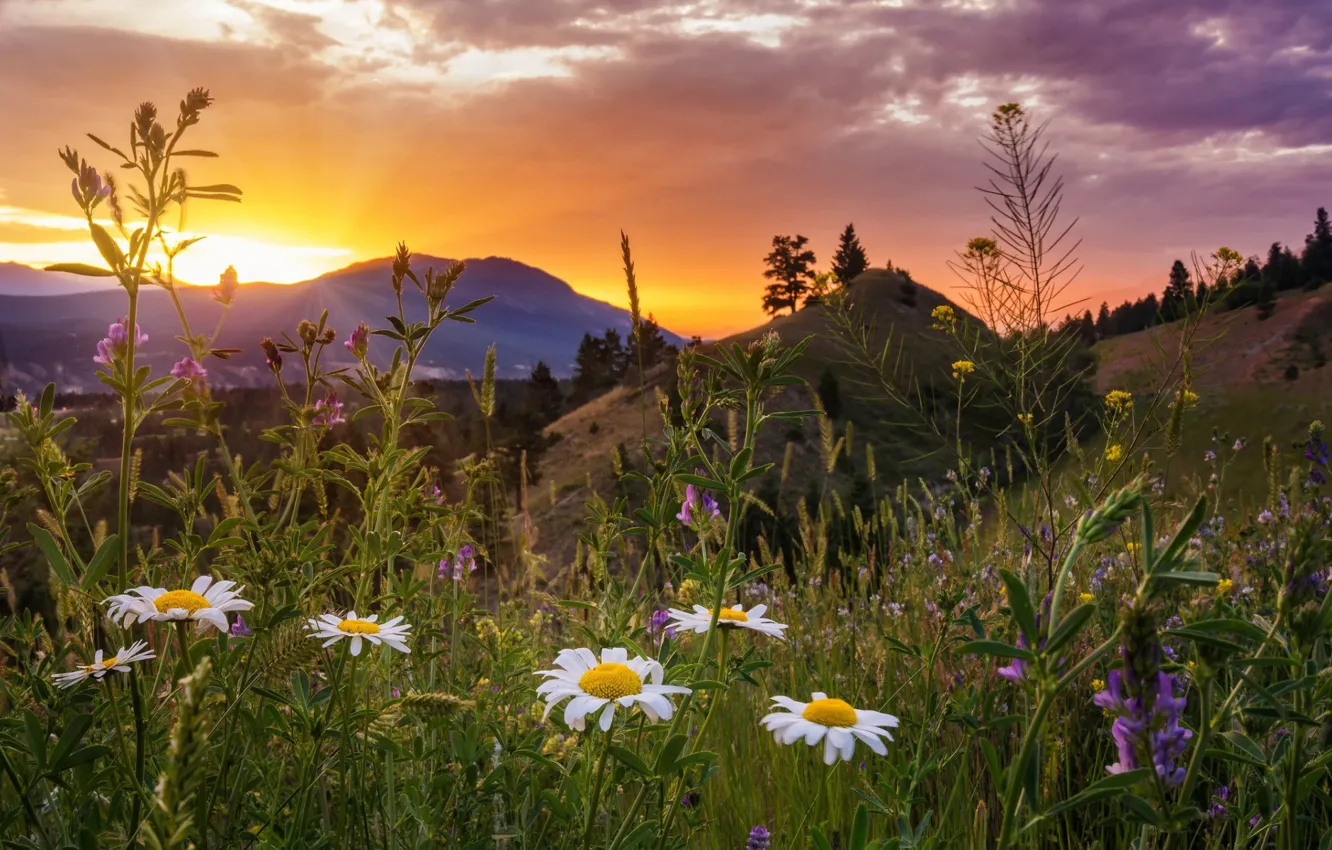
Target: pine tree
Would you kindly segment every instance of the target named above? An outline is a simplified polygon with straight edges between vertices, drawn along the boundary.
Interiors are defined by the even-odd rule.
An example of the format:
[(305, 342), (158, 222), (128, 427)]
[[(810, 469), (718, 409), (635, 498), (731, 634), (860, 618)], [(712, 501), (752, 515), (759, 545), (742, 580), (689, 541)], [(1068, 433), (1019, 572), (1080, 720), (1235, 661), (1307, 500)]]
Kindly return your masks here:
[(1315, 289), (1332, 280), (1332, 224), (1325, 208), (1321, 207), (1317, 209), (1313, 232), (1306, 237), (1306, 245), (1302, 260), (1302, 264), (1305, 280), (1304, 285), (1306, 289)]
[(636, 381), (639, 361), (639, 350), (640, 344), (642, 349), (642, 367), (646, 371), (658, 364), (667, 353), (673, 350), (672, 346), (668, 343), (653, 315), (649, 315), (641, 319), (638, 335), (630, 335), (626, 349), (626, 358), (628, 365), (626, 378)]
[(525, 389), (525, 411), (542, 427), (559, 418), (563, 411), (563, 394), (548, 365), (543, 361), (538, 361), (530, 376)]
[(1111, 313), (1107, 302), (1103, 302), (1098, 313), (1095, 325), (1095, 330), (1098, 338), (1104, 339), (1112, 335), (1112, 322)]
[(838, 248), (833, 257), (832, 270), (843, 285), (849, 285), (869, 267), (869, 260), (855, 232), (854, 225), (850, 222), (841, 234)]
[(773, 236), (773, 249), (763, 262), (768, 266), (763, 275), (775, 282), (766, 287), (763, 303), (764, 311), (774, 316), (787, 309), (793, 314), (799, 307), (806, 291), (815, 278), (813, 266), (816, 261), (814, 252), (805, 248), (809, 240), (801, 235), (792, 236)]
[(1194, 290), (1189, 272), (1181, 260), (1176, 259), (1172, 265), (1167, 286), (1164, 291), (1161, 306), (1162, 319), (1167, 322), (1172, 321), (1185, 315), (1189, 312), (1189, 303)]
[(1269, 249), (1265, 263), (1261, 270), (1262, 278), (1270, 282), (1274, 290), (1278, 292), (1299, 288), (1304, 285), (1305, 275), (1301, 264), (1290, 249), (1279, 242), (1273, 242)]

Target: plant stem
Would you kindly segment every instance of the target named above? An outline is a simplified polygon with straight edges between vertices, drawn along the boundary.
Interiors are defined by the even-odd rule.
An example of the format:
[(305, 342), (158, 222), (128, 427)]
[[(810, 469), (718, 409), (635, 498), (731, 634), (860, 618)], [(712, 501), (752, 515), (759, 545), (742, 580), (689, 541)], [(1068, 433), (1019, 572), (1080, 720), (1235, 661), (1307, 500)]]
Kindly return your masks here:
[(591, 799), (587, 814), (582, 843), (583, 850), (590, 848), (592, 834), (600, 801), (612, 739), (613, 729), (607, 729), (603, 739), (603, 745), (596, 772)]

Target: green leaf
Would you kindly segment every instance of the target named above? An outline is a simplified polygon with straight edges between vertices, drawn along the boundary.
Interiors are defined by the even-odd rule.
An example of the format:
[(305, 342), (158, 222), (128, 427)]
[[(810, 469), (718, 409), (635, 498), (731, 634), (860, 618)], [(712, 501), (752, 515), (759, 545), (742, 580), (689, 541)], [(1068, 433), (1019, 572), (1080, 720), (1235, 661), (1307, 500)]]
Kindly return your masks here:
[(832, 850), (832, 846), (819, 827), (816, 825), (811, 827), (810, 838), (816, 850)]
[(59, 738), (50, 755), (51, 768), (54, 773), (62, 770), (61, 764), (80, 742), (90, 727), (93, 719), (91, 714), (76, 714)]
[(642, 823), (631, 832), (629, 834), (620, 845), (621, 850), (630, 850), (645, 843), (655, 833), (658, 826), (658, 821), (655, 819)]
[(677, 733), (666, 741), (655, 762), (655, 774), (662, 775), (671, 772), (687, 740), (685, 735)]
[(1044, 812), (1044, 817), (1053, 817), (1061, 813), (1106, 797), (1118, 795), (1128, 788), (1149, 777), (1152, 772), (1147, 767), (1122, 773), (1108, 776), (1096, 782), (1074, 795), (1052, 806)]
[(239, 195), (243, 194), (242, 190), (235, 186), (230, 184), (213, 184), (204, 186), (194, 186), (188, 187), (188, 191), (195, 193), (226, 194)]
[(1038, 636), (1034, 610), (1026, 587), (1022, 581), (1012, 573), (1006, 570), (1000, 570), (1000, 576), (1007, 589), (1009, 607), (1019, 628), (1029, 641), (1035, 641)]
[(676, 476), (678, 480), (686, 484), (690, 484), (712, 490), (724, 490), (724, 485), (719, 482), (713, 480), (702, 476), (684, 473), (681, 473)]
[(868, 843), (868, 807), (862, 802), (855, 811), (848, 850), (865, 850)]
[(1090, 602), (1076, 608), (1065, 617), (1059, 624), (1054, 634), (1050, 636), (1043, 651), (1049, 655), (1053, 655), (1080, 633), (1095, 612), (1096, 606)]
[(999, 641), (989, 640), (978, 640), (965, 643), (958, 647), (958, 652), (965, 654), (979, 654), (1010, 658), (1016, 658), (1028, 661), (1035, 661), (1034, 653)]
[(125, 262), (124, 256), (119, 246), (111, 235), (100, 225), (94, 222), (90, 226), (93, 241), (104, 259), (112, 269), (124, 268)]
[(30, 522), (27, 527), (38, 546), (46, 557), (52, 569), (63, 583), (68, 586), (77, 586), (77, 582), (70, 564), (62, 553), (54, 537), (45, 528)]
[(621, 746), (611, 745), (610, 750), (611, 754), (620, 762), (644, 778), (650, 778), (653, 774), (647, 764), (635, 753)]
[(103, 541), (89, 563), (80, 584), (81, 589), (88, 591), (93, 590), (115, 562), (118, 551), (119, 535), (112, 534)]
[(1170, 571), (1172, 572), (1154, 573), (1151, 577), (1157, 581), (1164, 582), (1210, 586), (1216, 585), (1220, 580), (1220, 576), (1213, 572), (1187, 571)]
[(111, 270), (82, 263), (58, 263), (43, 267), (44, 271), (65, 273), (93, 277), (113, 277), (117, 274)]

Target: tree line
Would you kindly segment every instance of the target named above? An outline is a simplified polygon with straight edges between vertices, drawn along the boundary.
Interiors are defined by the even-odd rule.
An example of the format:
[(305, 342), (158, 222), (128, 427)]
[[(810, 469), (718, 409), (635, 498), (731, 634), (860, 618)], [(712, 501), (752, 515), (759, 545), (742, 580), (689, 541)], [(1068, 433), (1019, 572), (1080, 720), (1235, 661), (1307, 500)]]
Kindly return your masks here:
[(1278, 293), (1297, 289), (1314, 290), (1332, 281), (1332, 229), (1326, 209), (1320, 207), (1316, 213), (1312, 232), (1306, 236), (1303, 249), (1298, 256), (1289, 246), (1273, 241), (1264, 258), (1250, 256), (1232, 275), (1220, 277), (1210, 289), (1205, 281), (1194, 282), (1188, 268), (1178, 258), (1172, 265), (1162, 294), (1152, 293), (1138, 300), (1127, 300), (1114, 309), (1104, 302), (1094, 318), (1089, 309), (1081, 317), (1067, 316), (1063, 323), (1094, 340), (1131, 333), (1182, 318), (1206, 306), (1212, 309), (1231, 310), (1254, 305), (1260, 318), (1267, 318), (1275, 309), (1275, 300)]

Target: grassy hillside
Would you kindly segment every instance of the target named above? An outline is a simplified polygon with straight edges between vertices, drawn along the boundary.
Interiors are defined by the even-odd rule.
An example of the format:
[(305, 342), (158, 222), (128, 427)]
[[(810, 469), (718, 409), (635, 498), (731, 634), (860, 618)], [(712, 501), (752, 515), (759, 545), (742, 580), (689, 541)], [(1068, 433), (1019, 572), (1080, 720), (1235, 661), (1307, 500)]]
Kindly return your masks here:
[[(812, 407), (811, 395), (825, 369), (831, 369), (839, 382), (843, 415), (832, 424), (834, 441), (850, 432), (850, 448), (831, 475), (825, 475), (825, 450), (818, 422), (811, 420), (784, 430), (775, 429), (761, 448), (760, 457), (779, 466), (770, 475), (778, 476), (790, 444), (786, 479), (780, 483), (783, 498), (798, 498), (811, 484), (843, 487), (854, 470), (866, 471), (867, 443), (874, 453), (876, 491), (882, 494), (905, 478), (940, 472), (940, 460), (930, 454), (935, 444), (904, 427), (882, 419), (883, 406), (864, 400), (868, 390), (858, 387), (830, 330), (826, 307), (817, 304), (709, 345), (747, 344), (774, 331), (787, 343), (812, 338), (797, 370), (808, 385), (790, 388), (769, 403), (772, 409), (807, 409)], [(621, 387), (570, 412), (546, 429), (561, 438), (543, 459), (541, 484), (529, 494), (529, 507), (536, 532), (534, 549), (547, 558), (550, 573), (571, 560), (587, 502), (594, 492), (609, 500), (616, 484), (611, 452), (619, 445), (640, 469), (643, 461), (638, 449), (644, 430), (644, 409), (648, 438), (661, 437), (662, 425), (657, 398), (675, 379), (674, 369), (661, 367), (649, 374), (644, 393), (638, 386)], [(915, 374), (945, 376), (954, 357), (943, 335), (930, 329), (932, 309), (949, 302), (944, 296), (918, 284), (909, 284), (895, 272), (870, 270), (856, 280), (851, 290), (852, 303), (872, 320), (881, 337), (891, 332), (895, 348), (900, 348), (904, 364)]]
[[(1332, 422), (1332, 371), (1324, 366), (1325, 352), (1332, 353), (1332, 291), (1324, 291), (1288, 293), (1278, 300), (1274, 314), (1261, 320), (1253, 307), (1207, 316), (1195, 336), (1192, 385), (1200, 400), (1184, 419), (1180, 453), (1167, 461), (1161, 446), (1153, 447), (1153, 455), (1177, 492), (1191, 492), (1204, 485), (1218, 467), (1205, 457), (1208, 450), (1225, 457), (1236, 439), (1245, 438), (1249, 447), (1236, 454), (1224, 472), (1222, 494), (1226, 509), (1246, 510), (1263, 499), (1267, 491), (1260, 443), (1269, 435), (1288, 461), (1300, 460), (1310, 421)], [(1094, 348), (1098, 359), (1097, 390), (1102, 393), (1125, 388), (1139, 395), (1151, 391), (1155, 379), (1175, 360), (1182, 326), (1177, 323), (1103, 341)]]

